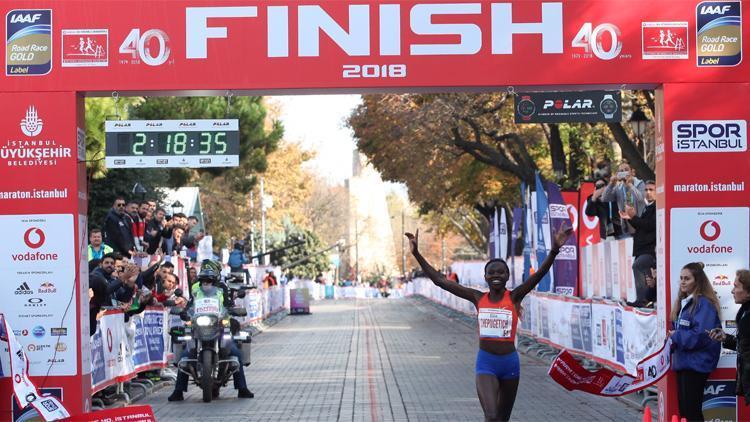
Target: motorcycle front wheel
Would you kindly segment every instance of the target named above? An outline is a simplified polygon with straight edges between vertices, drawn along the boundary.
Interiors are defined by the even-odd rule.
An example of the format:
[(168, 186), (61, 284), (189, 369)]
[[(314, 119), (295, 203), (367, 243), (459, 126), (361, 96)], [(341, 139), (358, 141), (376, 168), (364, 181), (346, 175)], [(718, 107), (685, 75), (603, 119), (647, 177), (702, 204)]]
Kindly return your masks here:
[(212, 350), (208, 349), (204, 349), (201, 354), (201, 363), (202, 367), (201, 376), (201, 384), (203, 400), (205, 402), (211, 402), (214, 388), (213, 387), (213, 380), (212, 376), (213, 370), (213, 361)]

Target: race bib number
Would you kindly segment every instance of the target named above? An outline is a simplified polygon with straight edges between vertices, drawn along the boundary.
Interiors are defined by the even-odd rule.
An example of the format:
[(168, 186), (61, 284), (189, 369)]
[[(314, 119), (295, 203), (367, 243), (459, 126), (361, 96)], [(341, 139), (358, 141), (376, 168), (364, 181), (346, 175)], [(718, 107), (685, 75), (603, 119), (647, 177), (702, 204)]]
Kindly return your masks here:
[(492, 309), (486, 308), (480, 310), (478, 319), (480, 334), (480, 338), (510, 338), (512, 333), (512, 311), (505, 309)]
[(220, 305), (218, 299), (210, 298), (204, 298), (195, 300), (195, 314), (204, 314), (208, 313), (219, 314), (220, 312)]

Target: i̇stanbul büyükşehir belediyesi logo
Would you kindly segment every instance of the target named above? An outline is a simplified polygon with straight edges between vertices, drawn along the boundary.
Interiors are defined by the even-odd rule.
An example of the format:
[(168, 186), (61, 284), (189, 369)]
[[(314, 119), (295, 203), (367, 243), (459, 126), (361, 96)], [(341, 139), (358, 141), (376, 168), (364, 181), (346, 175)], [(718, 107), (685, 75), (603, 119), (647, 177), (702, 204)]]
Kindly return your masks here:
[(39, 135), (43, 128), (43, 121), (39, 116), (36, 109), (32, 104), (27, 110), (25, 116), (21, 121), (20, 125), (22, 131), (25, 135), (30, 137)]
[[(71, 148), (59, 145), (55, 139), (22, 139), (8, 139), (5, 144), (0, 147), (0, 158), (7, 167), (31, 167), (54, 166), (58, 164), (58, 159), (65, 158), (71, 158), (72, 154)], [(20, 129), (25, 137), (32, 138), (41, 134), (44, 127), (44, 123), (39, 111), (36, 106), (30, 105), (26, 110), (24, 117), (20, 121)]]

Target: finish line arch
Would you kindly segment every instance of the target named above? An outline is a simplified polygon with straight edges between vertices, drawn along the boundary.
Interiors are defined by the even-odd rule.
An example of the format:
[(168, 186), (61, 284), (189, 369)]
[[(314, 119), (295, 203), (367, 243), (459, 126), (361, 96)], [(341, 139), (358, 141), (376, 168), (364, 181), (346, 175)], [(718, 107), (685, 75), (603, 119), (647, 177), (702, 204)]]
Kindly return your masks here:
[[(62, 388), (64, 403), (74, 415), (90, 409), (90, 387), (87, 308), (85, 134), (83, 97), (119, 93), (123, 95), (222, 95), (229, 89), (236, 94), (337, 93), (503, 90), (509, 88), (655, 88), (657, 95), (656, 113), (658, 308), (660, 334), (666, 334), (666, 320), (680, 268), (686, 262), (706, 259), (692, 247), (710, 244), (733, 247), (734, 254), (710, 256), (727, 264), (716, 272), (749, 265), (748, 181), (747, 122), (750, 118), (750, 66), (743, 59), (745, 40), (749, 40), (747, 1), (598, 1), (594, 0), (490, 2), (346, 1), (311, 2), (232, 0), (81, 1), (69, 2), (26, 0), (0, 6), (6, 38), (5, 71), (0, 79), (0, 133), (0, 220), (9, 230), (0, 261), (0, 271), (5, 277), (2, 308), (24, 309), (14, 295), (17, 280), (44, 277), (29, 271), (45, 270), (58, 283), (59, 303), (68, 302), (67, 292), (73, 291), (73, 301), (66, 317), (67, 347), (41, 366), (54, 365), (44, 387)], [(699, 127), (730, 121), (742, 126), (740, 146), (706, 147), (696, 141), (684, 147), (676, 143), (675, 131), (690, 131), (688, 139), (707, 139)], [(660, 419), (677, 412), (673, 373), (660, 383)], [(661, 30), (683, 35), (688, 42), (666, 49), (651, 36)], [(703, 220), (720, 221), (723, 236), (712, 243), (699, 234)], [(46, 243), (38, 247), (23, 241), (23, 230), (40, 226), (46, 233)], [(50, 300), (49, 308), (39, 307), (24, 313), (31, 319), (48, 319), (60, 312)], [(54, 261), (19, 261), (13, 257), (35, 251), (57, 253)], [(718, 370), (720, 378), (733, 379), (734, 368)], [(3, 378), (0, 387), (8, 395), (11, 380)], [(724, 185), (738, 186), (733, 192), (717, 188)], [(11, 403), (6, 396), (0, 410)]]

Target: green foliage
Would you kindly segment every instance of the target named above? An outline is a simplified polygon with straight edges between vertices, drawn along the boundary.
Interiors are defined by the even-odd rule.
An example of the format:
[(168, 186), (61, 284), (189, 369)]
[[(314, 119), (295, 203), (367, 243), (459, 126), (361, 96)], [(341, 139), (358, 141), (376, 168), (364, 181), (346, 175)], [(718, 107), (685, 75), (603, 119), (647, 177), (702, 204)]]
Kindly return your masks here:
[(105, 139), (105, 122), (108, 120), (114, 120), (127, 119), (129, 110), (133, 106), (142, 101), (142, 99), (137, 97), (127, 98), (120, 98), (116, 103), (113, 98), (106, 97), (104, 98), (86, 98), (85, 102), (86, 124), (86, 145), (87, 167), (90, 177), (98, 178), (103, 177), (106, 172), (104, 163)]
[[(222, 97), (157, 97), (153, 98), (120, 98), (117, 103), (111, 98), (91, 98), (86, 100), (87, 165), (89, 184), (89, 219), (92, 225), (100, 225), (116, 196), (121, 195), (128, 199), (141, 200), (132, 194), (133, 185), (138, 181), (147, 189), (146, 199), (162, 200), (163, 195), (158, 192), (157, 187), (178, 187), (192, 184), (201, 188), (202, 200), (210, 231), (217, 242), (222, 242), (236, 234), (242, 223), (241, 216), (246, 214), (243, 209), (248, 194), (256, 183), (256, 174), (267, 170), (267, 155), (276, 150), (283, 133), (282, 124), (276, 121), (268, 123), (262, 97), (239, 97), (231, 99), (231, 107), (227, 108), (227, 100)], [(235, 168), (185, 169), (120, 169), (106, 170), (104, 162), (105, 133), (104, 128), (106, 120), (128, 119), (205, 119), (239, 118), (240, 142), (240, 166)]]
[(288, 272), (302, 278), (314, 279), (318, 274), (328, 270), (329, 261), (326, 253), (319, 253), (327, 247), (322, 243), (315, 233), (294, 225), (287, 219), (283, 225), (283, 231), (272, 234), (269, 239), (269, 249), (276, 249), (299, 242), (303, 242), (302, 244), (281, 251), (275, 252), (270, 255), (271, 264), (283, 267), (301, 260), (306, 257), (310, 258), (288, 268)]
[[(158, 204), (162, 205), (163, 194), (155, 188), (165, 186), (164, 180), (168, 177), (167, 169), (113, 169), (106, 172), (105, 177), (89, 180), (89, 227), (101, 227), (107, 214), (117, 196), (122, 196), (127, 200), (156, 200)], [(148, 192), (142, 197), (133, 194), (132, 190), (136, 182), (144, 186)]]

